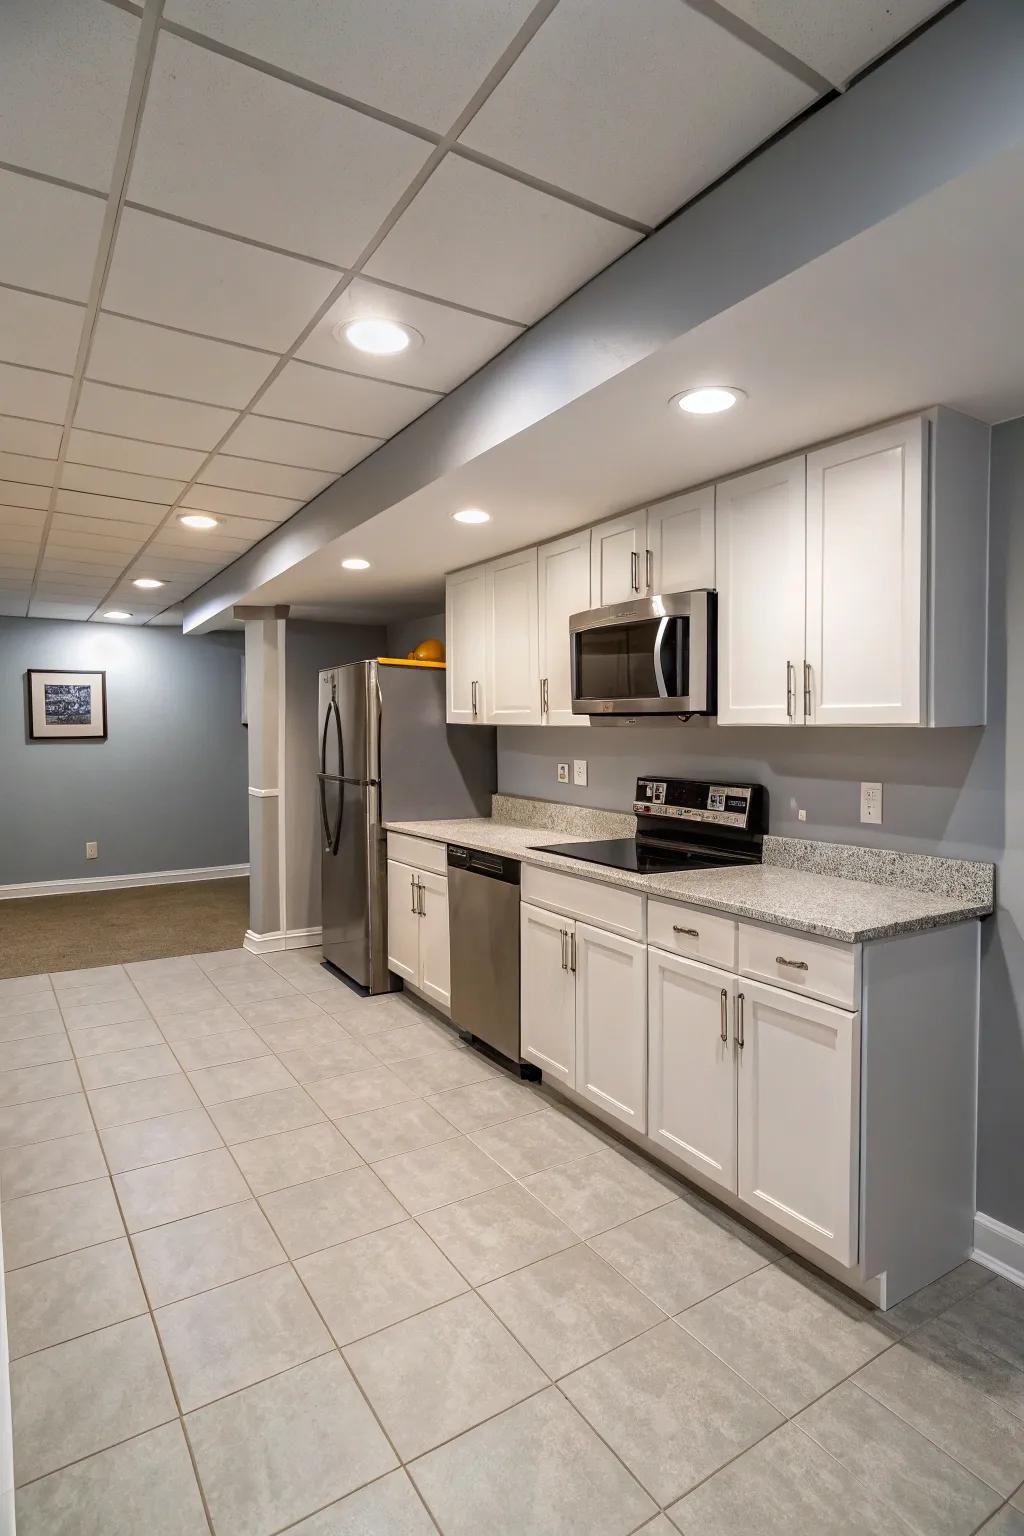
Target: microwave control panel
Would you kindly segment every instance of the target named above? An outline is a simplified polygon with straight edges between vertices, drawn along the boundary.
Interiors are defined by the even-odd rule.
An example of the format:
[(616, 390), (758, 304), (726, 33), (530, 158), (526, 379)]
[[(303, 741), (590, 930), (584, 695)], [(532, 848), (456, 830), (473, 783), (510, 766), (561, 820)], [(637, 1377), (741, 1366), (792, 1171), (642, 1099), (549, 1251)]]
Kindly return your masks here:
[(672, 778), (666, 779), (640, 778), (637, 782), (633, 811), (637, 816), (645, 818), (653, 816), (747, 830), (750, 824), (751, 807), (755, 797), (755, 786), (738, 786)]

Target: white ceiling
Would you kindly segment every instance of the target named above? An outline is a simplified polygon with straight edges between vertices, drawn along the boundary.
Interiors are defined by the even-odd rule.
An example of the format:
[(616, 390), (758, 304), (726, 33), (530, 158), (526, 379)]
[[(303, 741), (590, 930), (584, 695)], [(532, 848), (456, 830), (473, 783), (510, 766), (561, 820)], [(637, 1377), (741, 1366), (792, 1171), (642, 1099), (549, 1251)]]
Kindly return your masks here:
[[(604, 0), (288, 0), (167, 0), (163, 8), (102, 0), (4, 0), (0, 13), (0, 613), (84, 619), (126, 607), (138, 622), (176, 622), (179, 602), (501, 350), (528, 326), (812, 103), (941, 7), (930, 0)], [(369, 359), (336, 343), (331, 327), (358, 314), (388, 315), (412, 325), (425, 340), (400, 359)], [(208, 509), (223, 521), (208, 534), (184, 529), (176, 512)], [(164, 588), (144, 595), (130, 584), (140, 574), (164, 580)]]

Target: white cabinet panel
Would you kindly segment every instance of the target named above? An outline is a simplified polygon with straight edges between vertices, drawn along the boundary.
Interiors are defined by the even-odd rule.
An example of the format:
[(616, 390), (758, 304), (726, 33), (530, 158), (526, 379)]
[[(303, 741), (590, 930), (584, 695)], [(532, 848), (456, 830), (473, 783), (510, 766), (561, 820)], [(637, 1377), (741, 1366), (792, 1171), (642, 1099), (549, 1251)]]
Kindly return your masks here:
[(736, 478), (716, 487), (716, 570), (719, 598), (719, 693), (718, 718), (719, 724), (773, 724), (802, 723), (805, 587), (805, 461), (801, 456)]
[(578, 923), (575, 936), (576, 996), (576, 1091), (640, 1133), (646, 1130), (646, 1088), (647, 1042), (646, 990), (647, 984), (646, 949), (642, 944)]
[(545, 704), (544, 723), (552, 725), (589, 725), (589, 717), (572, 713), (570, 666), (569, 619), (574, 614), (591, 608), (591, 531), (588, 529), (540, 547), (538, 553), (539, 647), (539, 667)]
[(649, 1078), (647, 1135), (686, 1163), (733, 1194), (736, 1190), (736, 1082), (735, 1049), (732, 1036), (737, 985), (736, 976), (651, 948), (648, 963)]
[(860, 995), (860, 968), (861, 946), (844, 943), (746, 922), (739, 922), (738, 968), (743, 974), (758, 980), (849, 1009), (857, 1008)]
[(644, 936), (644, 897), (640, 893), (626, 890), (584, 877), (565, 874), (552, 868), (524, 865), (522, 869), (522, 899), (536, 905), (552, 908), (603, 928), (610, 929), (625, 936), (642, 940)]
[(651, 577), (653, 592), (660, 594), (715, 587), (715, 487), (711, 485), (673, 498), (647, 509), (647, 545), (651, 552)]
[(740, 983), (738, 1038), (745, 1042), (738, 1051), (738, 1195), (758, 1211), (842, 1264), (851, 1266), (857, 1259), (859, 1166), (859, 1016), (757, 983)]
[(569, 919), (523, 903), (520, 910), (521, 932), (521, 1052), (523, 1059), (534, 1063), (546, 1075), (560, 1080), (572, 1087), (575, 1082), (575, 978), (568, 967), (574, 923)]
[(467, 724), (484, 723), (486, 702), (484, 693), (486, 631), (485, 574), (483, 566), (446, 577), (446, 664), (447, 718), (449, 722)]
[(419, 919), (416, 908), (416, 874), (409, 866), (393, 860), (388, 860), (388, 966), (394, 973), (416, 985), (418, 974)]
[(734, 918), (649, 897), (647, 935), (649, 944), (709, 965), (736, 970), (737, 936), (737, 923)]
[(594, 607), (633, 600), (648, 594), (647, 547), (646, 543), (647, 513), (644, 508), (598, 525), (591, 530), (591, 600)]
[(448, 896), (447, 879), (433, 872), (421, 871), (419, 875), (420, 889), (419, 977), (418, 984), (423, 993), (445, 1010), (450, 1009), (450, 957)]
[(486, 684), (486, 719), (493, 724), (539, 724), (541, 720), (538, 654), (538, 617), (537, 550), (533, 548), (494, 561), (485, 568), (486, 646), (487, 667)]
[(807, 460), (807, 655), (810, 717), (814, 724), (917, 724), (922, 721), (924, 660), (922, 597), (924, 590), (926, 421), (914, 418), (811, 453)]

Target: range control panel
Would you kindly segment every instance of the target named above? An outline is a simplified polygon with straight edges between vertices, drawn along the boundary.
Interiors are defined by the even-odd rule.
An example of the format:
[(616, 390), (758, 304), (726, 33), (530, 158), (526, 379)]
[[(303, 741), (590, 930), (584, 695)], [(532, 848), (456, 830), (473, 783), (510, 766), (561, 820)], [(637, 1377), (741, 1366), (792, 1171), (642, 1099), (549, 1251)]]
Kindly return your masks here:
[(738, 786), (680, 779), (639, 778), (632, 810), (639, 817), (655, 816), (746, 830), (750, 824), (751, 807), (755, 796), (755, 786)]

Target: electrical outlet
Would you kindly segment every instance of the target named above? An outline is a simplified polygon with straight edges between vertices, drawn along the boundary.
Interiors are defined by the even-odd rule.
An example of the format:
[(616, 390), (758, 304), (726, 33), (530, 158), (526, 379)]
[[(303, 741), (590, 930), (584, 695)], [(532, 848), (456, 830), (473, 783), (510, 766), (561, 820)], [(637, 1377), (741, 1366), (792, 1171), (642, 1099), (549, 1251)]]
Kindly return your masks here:
[(798, 808), (798, 819), (801, 823), (806, 821), (806, 809), (802, 808)]
[(587, 768), (587, 760), (573, 760), (573, 783), (577, 786), (586, 786), (588, 781)]
[(567, 785), (570, 781), (570, 766), (568, 762), (561, 762), (557, 764), (557, 782)]
[(880, 824), (883, 819), (883, 787), (881, 783), (862, 782), (860, 797), (860, 819), (862, 823)]
[(94, 841), (88, 841), (85, 845), (85, 855), (86, 859), (94, 859), (98, 858), (98, 842)]

